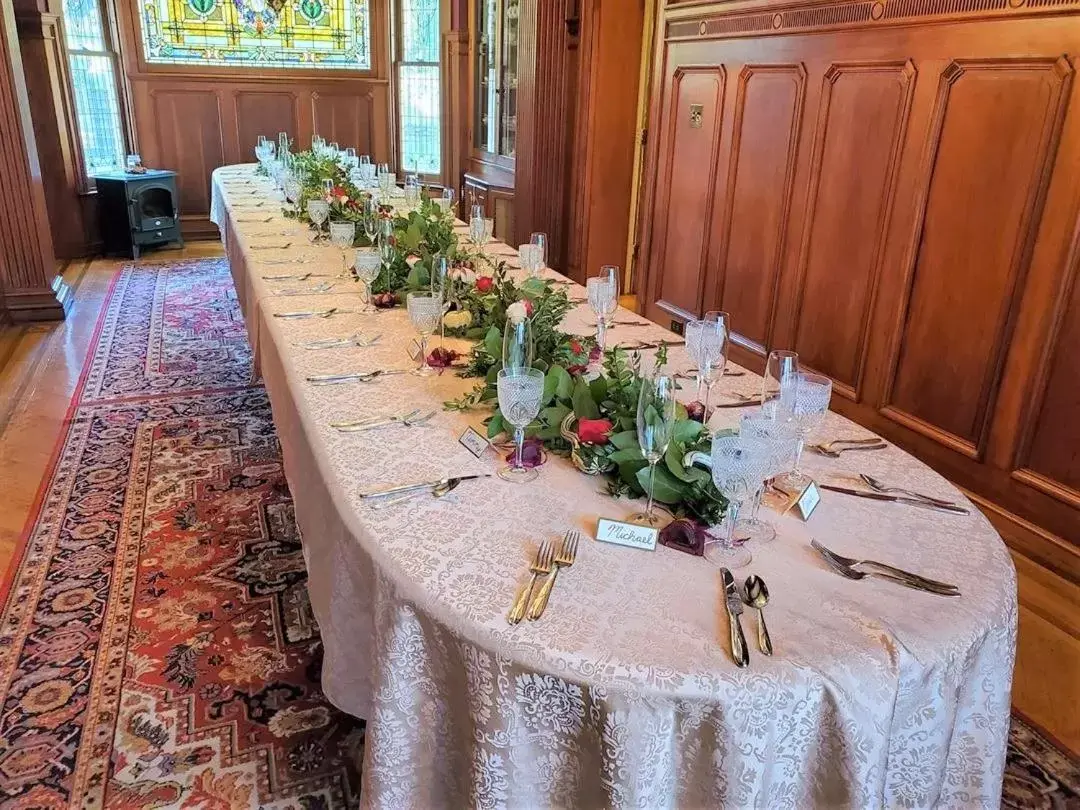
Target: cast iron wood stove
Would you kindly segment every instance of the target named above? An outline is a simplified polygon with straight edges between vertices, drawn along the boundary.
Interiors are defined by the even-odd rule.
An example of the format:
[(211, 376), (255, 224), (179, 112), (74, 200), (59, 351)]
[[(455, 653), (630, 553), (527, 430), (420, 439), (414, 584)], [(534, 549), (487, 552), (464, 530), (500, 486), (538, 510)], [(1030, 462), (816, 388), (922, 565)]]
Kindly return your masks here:
[(176, 188), (176, 173), (168, 170), (150, 170), (138, 174), (115, 170), (93, 175), (97, 186), (98, 208), (102, 235), (106, 254), (124, 254), (138, 259), (142, 248), (174, 242), (183, 245), (180, 229), (178, 196)]

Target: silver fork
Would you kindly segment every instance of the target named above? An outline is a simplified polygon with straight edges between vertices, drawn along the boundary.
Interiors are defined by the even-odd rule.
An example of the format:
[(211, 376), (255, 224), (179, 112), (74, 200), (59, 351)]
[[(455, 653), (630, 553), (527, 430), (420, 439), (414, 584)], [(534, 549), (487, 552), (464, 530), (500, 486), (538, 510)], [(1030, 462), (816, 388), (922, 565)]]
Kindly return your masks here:
[(335, 423), (331, 425), (342, 432), (356, 432), (395, 424), (399, 424), (409, 427), (423, 425), (434, 417), (436, 411), (431, 411), (421, 416), (419, 408), (407, 414), (374, 421), (358, 423)]
[(869, 487), (879, 492), (886, 493), (901, 493), (933, 503), (944, 506), (956, 506), (955, 502), (938, 498), (900, 487), (893, 487), (887, 486), (877, 479), (869, 475), (860, 473), (859, 476)]
[(569, 567), (575, 563), (581, 533), (575, 530), (571, 530), (566, 533), (561, 544), (554, 557), (555, 566), (550, 575), (543, 584), (539, 592), (530, 605), (528, 615), (530, 621), (540, 619), (545, 609), (559, 570), (564, 567)]
[[(861, 579), (868, 575), (894, 580), (913, 588), (927, 590), (941, 595), (958, 596), (961, 592), (953, 585), (935, 580), (892, 566), (872, 560), (859, 560), (846, 557), (829, 550), (815, 539), (811, 539), (811, 544), (832, 566), (851, 579)], [(867, 572), (856, 570), (857, 565), (864, 565), (877, 570)]]
[(553, 564), (553, 545), (550, 539), (545, 539), (537, 550), (536, 554), (529, 568), (531, 576), (527, 584), (522, 586), (519, 590), (507, 618), (509, 624), (518, 624), (524, 618), (527, 605), (538, 577), (547, 575), (551, 572)]

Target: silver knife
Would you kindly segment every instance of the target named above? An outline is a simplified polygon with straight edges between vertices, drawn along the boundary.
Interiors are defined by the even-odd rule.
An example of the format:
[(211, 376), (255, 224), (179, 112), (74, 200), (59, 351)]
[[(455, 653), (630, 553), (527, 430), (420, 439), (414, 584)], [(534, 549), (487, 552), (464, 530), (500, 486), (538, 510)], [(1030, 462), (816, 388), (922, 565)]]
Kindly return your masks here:
[(743, 611), (743, 604), (733, 576), (727, 568), (721, 568), (721, 574), (725, 592), (725, 600), (729, 619), (732, 657), (739, 667), (746, 667), (749, 663), (749, 652), (741, 625), (740, 616)]
[(396, 486), (381, 490), (359, 493), (361, 498), (374, 498), (422, 488), (433, 488), (442, 485), (447, 485), (453, 481), (463, 481), (487, 477), (491, 477), (490, 474), (473, 474), (469, 475), (442, 478), (434, 480)]
[(968, 510), (962, 507), (928, 502), (921, 499), (907, 497), (854, 489), (825, 484), (820, 484), (819, 488), (844, 494), (876, 500), (900, 503), (959, 514), (969, 514)]

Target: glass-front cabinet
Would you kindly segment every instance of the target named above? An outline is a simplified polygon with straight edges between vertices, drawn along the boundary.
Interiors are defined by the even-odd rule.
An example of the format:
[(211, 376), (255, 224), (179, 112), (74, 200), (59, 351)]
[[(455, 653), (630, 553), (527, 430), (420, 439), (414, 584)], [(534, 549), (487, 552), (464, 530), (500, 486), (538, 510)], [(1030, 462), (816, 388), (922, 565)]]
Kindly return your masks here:
[(479, 151), (497, 157), (513, 159), (516, 151), (519, 0), (476, 0), (475, 71), (474, 147)]

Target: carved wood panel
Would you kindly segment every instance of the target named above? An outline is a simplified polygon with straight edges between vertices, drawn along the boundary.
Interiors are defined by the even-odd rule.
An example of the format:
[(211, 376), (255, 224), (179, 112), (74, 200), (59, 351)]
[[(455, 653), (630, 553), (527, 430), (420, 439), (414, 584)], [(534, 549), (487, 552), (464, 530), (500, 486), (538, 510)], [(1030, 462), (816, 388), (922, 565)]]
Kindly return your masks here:
[(770, 340), (788, 223), (806, 83), (806, 70), (801, 64), (746, 65), (739, 74), (729, 168), (724, 195), (727, 208), (722, 237), (719, 302), (722, 309), (732, 314), (734, 341), (759, 354), (764, 354)]
[(799, 262), (795, 310), (794, 346), (804, 364), (834, 378), (834, 391), (853, 400), (859, 400), (873, 300), (882, 265), (885, 237), (892, 209), (900, 156), (910, 110), (916, 70), (912, 61), (835, 63), (825, 72), (811, 162), (808, 203)]
[(670, 313), (683, 316), (700, 314), (703, 307), (707, 247), (703, 239), (703, 223), (707, 221), (714, 188), (716, 156), (720, 140), (720, 127), (726, 76), (723, 66), (691, 66), (677, 70), (671, 82), (667, 138), (669, 143), (664, 179), (667, 185), (662, 194), (663, 204), (657, 208), (657, 266), (673, 271), (658, 274), (655, 298), (659, 307)]
[(296, 151), (305, 147), (298, 140), (299, 127), (298, 100), (294, 92), (240, 89), (234, 93), (233, 99), (236, 121), (236, 152), (245, 163), (253, 159), (254, 146), (261, 134), (274, 140), (279, 132), (286, 131)]
[(1018, 299), (1016, 292), (1026, 273), (1056, 150), (1072, 68), (1066, 59), (953, 60), (942, 72), (923, 161), (919, 197), (923, 202), (905, 261), (908, 282), (906, 304), (893, 341), (891, 374), (887, 382), (884, 414), (902, 424), (973, 458), (980, 457)]
[(207, 216), (210, 208), (210, 169), (225, 164), (225, 155), (220, 98), (213, 89), (167, 89), (161, 88), (150, 91), (156, 150), (153, 158), (154, 164), (172, 169), (177, 172), (182, 217)]

